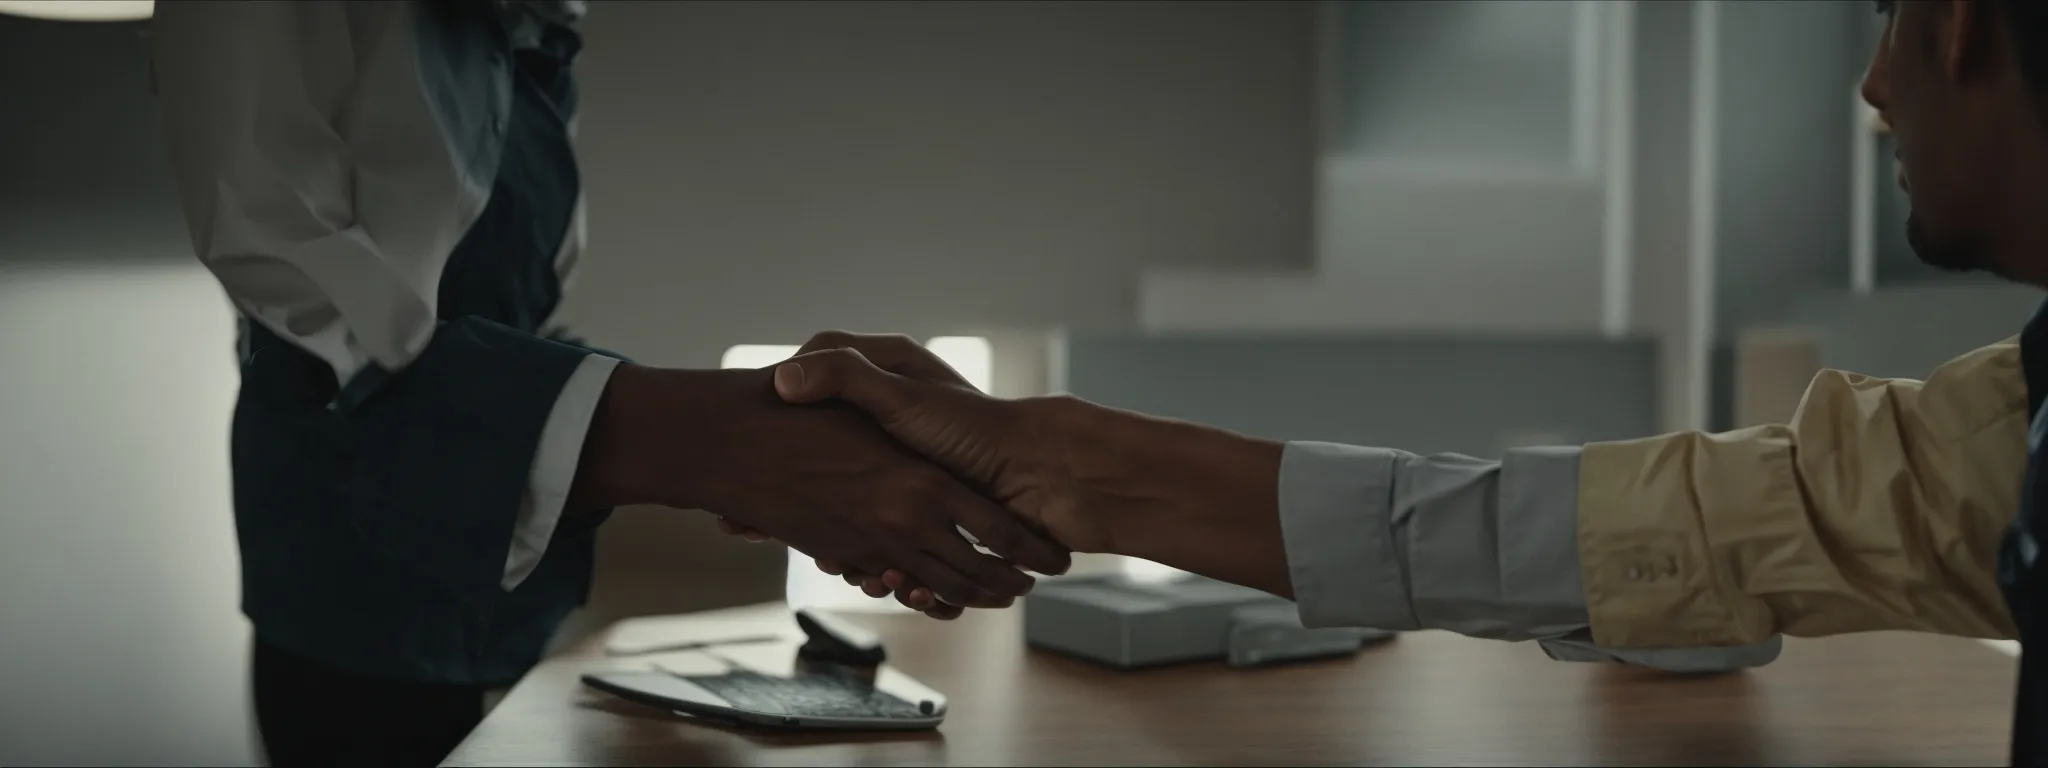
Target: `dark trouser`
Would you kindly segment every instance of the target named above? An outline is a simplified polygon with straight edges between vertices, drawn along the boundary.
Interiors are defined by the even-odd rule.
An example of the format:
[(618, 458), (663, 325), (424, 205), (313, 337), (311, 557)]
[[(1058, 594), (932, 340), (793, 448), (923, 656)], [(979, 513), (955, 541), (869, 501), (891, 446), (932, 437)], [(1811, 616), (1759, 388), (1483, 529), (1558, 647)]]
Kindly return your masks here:
[(258, 641), (252, 647), (252, 682), (257, 719), (270, 765), (285, 768), (324, 766), (380, 766), (406, 768), (437, 766), (482, 719), (485, 687), (410, 682), (358, 676), (336, 671)]

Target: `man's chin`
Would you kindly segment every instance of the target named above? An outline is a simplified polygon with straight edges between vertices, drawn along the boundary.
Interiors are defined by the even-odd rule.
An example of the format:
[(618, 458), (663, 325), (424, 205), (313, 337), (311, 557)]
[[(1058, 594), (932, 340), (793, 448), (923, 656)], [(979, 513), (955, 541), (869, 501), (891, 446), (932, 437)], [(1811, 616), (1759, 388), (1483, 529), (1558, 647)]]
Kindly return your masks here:
[(1908, 244), (1922, 263), (1943, 271), (1955, 273), (1966, 273), (1985, 268), (1972, 249), (1939, 245), (1926, 233), (1924, 225), (1918, 218), (1909, 215), (1906, 230)]

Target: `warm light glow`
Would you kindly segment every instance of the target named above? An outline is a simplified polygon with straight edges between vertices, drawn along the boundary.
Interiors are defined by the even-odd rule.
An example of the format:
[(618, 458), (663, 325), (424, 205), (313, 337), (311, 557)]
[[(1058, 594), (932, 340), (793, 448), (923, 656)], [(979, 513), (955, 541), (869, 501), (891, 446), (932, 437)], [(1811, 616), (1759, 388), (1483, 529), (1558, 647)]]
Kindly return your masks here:
[(778, 345), (744, 344), (731, 347), (723, 354), (720, 365), (726, 369), (757, 369), (771, 366), (788, 359), (796, 354), (801, 347), (797, 345)]
[[(931, 338), (925, 345), (933, 354), (945, 362), (978, 390), (988, 392), (992, 386), (993, 372), (993, 355), (992, 346), (988, 339), (981, 337), (952, 336)], [(720, 367), (756, 369), (771, 366), (788, 359), (796, 354), (800, 347), (795, 345), (744, 344), (731, 347), (722, 356)]]
[(988, 339), (981, 337), (952, 336), (931, 338), (925, 345), (928, 350), (945, 362), (977, 389), (985, 393), (991, 390), (993, 374), (993, 357), (992, 346)]
[(1123, 575), (1135, 582), (1151, 584), (1160, 584), (1173, 582), (1189, 576), (1187, 572), (1151, 561), (1132, 557), (1124, 557), (1121, 562)]
[[(908, 610), (891, 598), (870, 598), (838, 577), (826, 575), (817, 570), (811, 558), (791, 549), (786, 578), (786, 600), (793, 607), (815, 607), (841, 611), (904, 612)], [(988, 339), (980, 337), (934, 337), (925, 344), (928, 349), (978, 389), (987, 393), (993, 381), (993, 350)], [(775, 365), (795, 355), (801, 347), (794, 345), (746, 344), (731, 347), (722, 355), (721, 368), (758, 369)]]
[(61, 21), (90, 21), (99, 22), (143, 20), (152, 17), (154, 0), (0, 0), (0, 14)]

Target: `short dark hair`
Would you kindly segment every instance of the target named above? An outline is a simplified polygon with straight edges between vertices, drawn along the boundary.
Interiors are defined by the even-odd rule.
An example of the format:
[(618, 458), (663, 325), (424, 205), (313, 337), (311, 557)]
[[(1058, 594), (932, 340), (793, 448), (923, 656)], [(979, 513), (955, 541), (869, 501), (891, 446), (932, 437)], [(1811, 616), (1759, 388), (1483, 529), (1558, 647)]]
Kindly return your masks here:
[[(2048, 0), (1991, 0), (1985, 4), (2000, 18), (2025, 83), (2038, 95), (2048, 96)], [(1879, 15), (1891, 16), (1897, 10), (1898, 0), (1873, 0)]]
[(2007, 30), (2007, 38), (2025, 83), (2037, 97), (2048, 95), (2048, 3), (2041, 0), (1996, 0), (1988, 4), (1994, 8)]

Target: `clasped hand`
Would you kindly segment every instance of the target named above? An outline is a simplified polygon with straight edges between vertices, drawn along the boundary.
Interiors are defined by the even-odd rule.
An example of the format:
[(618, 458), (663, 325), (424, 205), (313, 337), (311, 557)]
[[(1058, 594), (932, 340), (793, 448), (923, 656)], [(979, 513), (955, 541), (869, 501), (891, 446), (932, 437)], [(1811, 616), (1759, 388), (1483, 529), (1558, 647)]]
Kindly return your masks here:
[[(949, 494), (949, 500), (972, 514), (962, 517), (963, 526), (988, 550), (1041, 573), (1064, 572), (1067, 548), (1097, 552), (1107, 547), (1103, 534), (1077, 513), (1075, 485), (1050, 458), (1060, 455), (1057, 434), (1045, 427), (1056, 414), (1059, 400), (1003, 401), (979, 393), (946, 364), (907, 336), (858, 335), (833, 332), (816, 335), (795, 357), (774, 367), (774, 388), (783, 401), (812, 409), (856, 407), (899, 444), (943, 469), (951, 479), (980, 497), (976, 506)], [(941, 620), (957, 617), (964, 607), (984, 607), (1000, 601), (963, 602), (947, 586), (952, 573), (918, 560), (903, 562), (850, 561), (828, 550), (813, 551), (794, 541), (789, 543), (814, 558), (820, 568), (879, 598), (893, 593), (901, 604)], [(728, 516), (721, 521), (722, 530), (755, 541), (768, 540), (767, 529)], [(1040, 544), (1047, 535), (1061, 545), (1056, 569), (1024, 557), (1045, 557)], [(988, 519), (1000, 514), (1007, 525)]]

